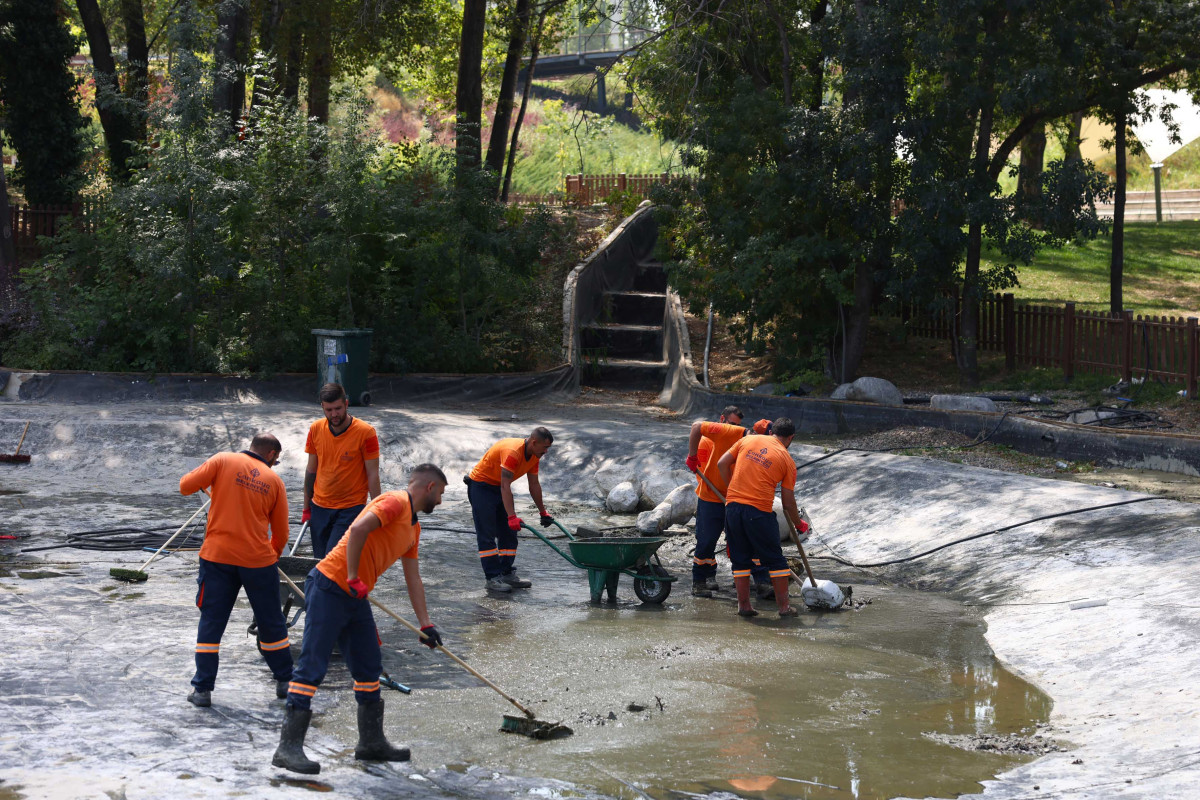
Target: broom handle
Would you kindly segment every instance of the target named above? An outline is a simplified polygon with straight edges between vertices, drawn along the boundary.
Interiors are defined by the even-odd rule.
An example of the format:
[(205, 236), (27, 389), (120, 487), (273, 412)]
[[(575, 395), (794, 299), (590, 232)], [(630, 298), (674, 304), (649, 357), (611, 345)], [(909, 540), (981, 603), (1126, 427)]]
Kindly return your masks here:
[[(535, 719), (536, 715), (512, 697), (442, 645), (437, 645), (437, 649), (445, 654), (475, 677), (480, 680), (507, 700), (530, 719)], [(370, 598), (370, 602), (378, 608), (417, 634), (423, 639), (428, 638), (418, 627), (398, 615), (374, 598)]]
[[(465, 662), (443, 646), (438, 645), (436, 649), (440, 650), (470, 673), (506, 699), (531, 719), (536, 718), (533, 713)], [(397, 614), (374, 598), (369, 598), (371, 603), (390, 616), (417, 634), (422, 639), (429, 638), (419, 628)], [(277, 568), (280, 575), (291, 588), (303, 599), (305, 594), (281, 569)]]
[(196, 517), (208, 507), (211, 502), (211, 496), (202, 505), (156, 552), (142, 565), (139, 571), (144, 571), (151, 562), (168, 546), (173, 542), (175, 538), (187, 528)]
[(30, 421), (26, 421), (25, 425), (16, 449), (13, 454), (14, 456), (19, 454), (21, 448), (28, 429), (30, 425)]
[[(809, 565), (804, 551), (799, 541), (795, 531), (789, 524), (789, 529), (792, 540), (797, 547), (802, 561), (812, 586), (816, 588), (816, 581)], [(697, 471), (696, 474), (699, 475), (713, 493), (720, 498), (722, 502), (726, 502), (726, 498), (722, 494), (702, 471)], [(802, 585), (803, 581), (800, 577), (794, 570), (790, 570), (792, 577)]]

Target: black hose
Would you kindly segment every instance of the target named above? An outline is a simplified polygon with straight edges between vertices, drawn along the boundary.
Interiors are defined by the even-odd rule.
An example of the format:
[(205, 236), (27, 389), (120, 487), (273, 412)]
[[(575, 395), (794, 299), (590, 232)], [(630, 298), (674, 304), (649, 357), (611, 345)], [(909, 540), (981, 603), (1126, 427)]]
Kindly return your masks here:
[(857, 564), (836, 556), (808, 556), (813, 560), (831, 560), (846, 566), (861, 569), (878, 568), (913, 561), (953, 546), (1041, 521), (1097, 510), (1156, 500), (1166, 499), (1158, 497), (1143, 497), (1129, 500), (1094, 506), (1041, 516), (1003, 527), (963, 537), (916, 554), (883, 562), (868, 564)]

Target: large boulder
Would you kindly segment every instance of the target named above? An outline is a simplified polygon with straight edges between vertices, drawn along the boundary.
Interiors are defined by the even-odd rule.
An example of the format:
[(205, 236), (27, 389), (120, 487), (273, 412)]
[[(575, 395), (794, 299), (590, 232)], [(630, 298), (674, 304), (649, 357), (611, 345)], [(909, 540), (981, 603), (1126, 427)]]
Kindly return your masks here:
[(657, 535), (671, 526), (684, 524), (695, 514), (697, 498), (691, 485), (683, 485), (676, 488), (658, 505), (652, 510), (643, 512), (638, 515), (636, 526), (639, 532), (651, 535)]
[(694, 477), (685, 470), (656, 470), (643, 477), (640, 488), (640, 507), (644, 509), (653, 509), (663, 502), (671, 492), (685, 483), (694, 489)]
[(897, 388), (891, 383), (883, 379), (870, 377), (862, 377), (851, 383), (842, 396), (833, 398), (861, 402), (865, 402), (891, 406), (903, 406), (903, 397)]
[(638, 486), (631, 481), (624, 481), (614, 487), (607, 495), (606, 504), (608, 510), (614, 513), (631, 513), (637, 510), (640, 498)]
[(830, 394), (830, 399), (837, 400), (848, 400), (848, 393), (852, 385), (851, 383), (842, 383)]
[(630, 464), (610, 463), (597, 470), (593, 476), (596, 486), (596, 491), (599, 497), (606, 498), (617, 485), (627, 482), (631, 483), (640, 490), (641, 481), (636, 465)]
[(940, 394), (931, 396), (930, 404), (931, 408), (942, 410), (986, 412), (997, 412), (998, 408), (992, 400), (986, 397), (959, 395)]

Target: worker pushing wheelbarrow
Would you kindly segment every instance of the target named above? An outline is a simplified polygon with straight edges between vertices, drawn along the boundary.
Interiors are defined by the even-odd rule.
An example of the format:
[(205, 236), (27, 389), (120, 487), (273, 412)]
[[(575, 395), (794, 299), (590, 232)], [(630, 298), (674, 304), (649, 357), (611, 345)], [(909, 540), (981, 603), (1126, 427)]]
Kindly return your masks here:
[(569, 539), (567, 553), (539, 531), (525, 524), (521, 526), (538, 537), (573, 566), (587, 571), (592, 603), (600, 603), (606, 590), (609, 602), (616, 602), (616, 593), (619, 577), (623, 574), (632, 577), (635, 594), (645, 604), (661, 604), (669, 596), (672, 584), (676, 579), (662, 565), (656, 552), (667, 539), (660, 537), (614, 537), (578, 538), (556, 520), (552, 523)]

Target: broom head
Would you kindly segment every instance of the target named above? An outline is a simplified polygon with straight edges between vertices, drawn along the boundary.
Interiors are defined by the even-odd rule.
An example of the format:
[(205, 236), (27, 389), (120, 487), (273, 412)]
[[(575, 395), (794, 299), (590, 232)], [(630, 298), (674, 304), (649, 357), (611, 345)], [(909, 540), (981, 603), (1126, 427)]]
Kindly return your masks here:
[(19, 464), (30, 463), (31, 457), (27, 454), (0, 454), (0, 463), (17, 463)]
[(504, 715), (501, 728), (501, 732), (520, 734), (534, 739), (543, 740), (567, 737), (573, 735), (573, 730), (563, 724), (545, 722), (540, 720), (510, 715)]
[(133, 583), (147, 581), (148, 575), (145, 571), (120, 568), (110, 568), (110, 576), (118, 580)]

